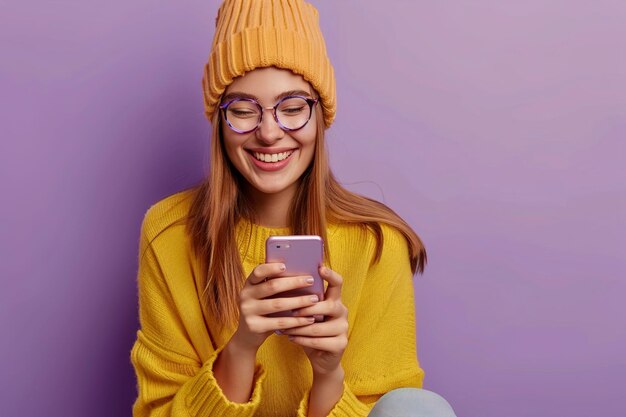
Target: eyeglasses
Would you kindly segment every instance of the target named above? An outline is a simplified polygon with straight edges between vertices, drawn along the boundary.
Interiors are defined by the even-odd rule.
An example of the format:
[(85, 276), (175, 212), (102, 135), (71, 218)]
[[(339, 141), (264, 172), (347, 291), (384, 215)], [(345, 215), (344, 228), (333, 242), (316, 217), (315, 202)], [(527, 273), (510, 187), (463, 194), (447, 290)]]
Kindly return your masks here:
[(248, 133), (257, 129), (261, 125), (264, 110), (272, 110), (274, 119), (281, 128), (286, 131), (295, 131), (304, 127), (311, 118), (313, 106), (320, 100), (296, 95), (284, 97), (271, 107), (262, 107), (255, 99), (247, 98), (235, 98), (219, 106), (224, 116), (229, 127), (234, 131), (238, 133)]

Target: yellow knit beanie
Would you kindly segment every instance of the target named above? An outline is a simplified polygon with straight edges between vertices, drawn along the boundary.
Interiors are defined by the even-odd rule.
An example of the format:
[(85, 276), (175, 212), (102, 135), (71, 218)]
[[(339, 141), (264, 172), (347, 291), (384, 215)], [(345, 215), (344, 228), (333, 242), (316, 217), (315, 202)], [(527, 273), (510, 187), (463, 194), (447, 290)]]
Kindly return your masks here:
[(203, 88), (206, 115), (211, 120), (223, 93), (228, 85), (237, 77), (256, 68), (273, 66), (289, 70), (300, 75), (313, 86), (320, 96), (326, 128), (330, 126), (334, 119), (336, 110), (336, 96), (334, 72), (327, 55), (325, 44), (319, 25), (318, 13), (314, 6), (302, 0), (225, 0), (218, 10), (215, 34), (209, 60), (204, 69)]

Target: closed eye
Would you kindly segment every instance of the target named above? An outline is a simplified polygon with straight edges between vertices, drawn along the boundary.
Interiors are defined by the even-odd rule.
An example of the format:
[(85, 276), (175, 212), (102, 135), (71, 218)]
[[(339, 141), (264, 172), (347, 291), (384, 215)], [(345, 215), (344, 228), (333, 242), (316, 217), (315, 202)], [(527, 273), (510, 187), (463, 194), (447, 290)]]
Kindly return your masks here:
[(301, 106), (297, 107), (293, 107), (282, 109), (280, 109), (280, 112), (287, 115), (295, 115), (300, 113), (305, 110), (305, 106)]

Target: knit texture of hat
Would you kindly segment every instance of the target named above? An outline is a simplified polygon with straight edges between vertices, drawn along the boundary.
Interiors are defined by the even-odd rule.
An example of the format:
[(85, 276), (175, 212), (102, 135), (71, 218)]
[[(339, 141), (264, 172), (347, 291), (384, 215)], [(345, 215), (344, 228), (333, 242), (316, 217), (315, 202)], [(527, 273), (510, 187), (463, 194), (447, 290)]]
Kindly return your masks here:
[(225, 0), (218, 10), (215, 33), (209, 60), (204, 69), (203, 88), (206, 115), (211, 120), (225, 89), (236, 78), (256, 68), (273, 66), (289, 70), (300, 75), (313, 86), (320, 96), (326, 128), (330, 126), (334, 119), (336, 110), (336, 96), (334, 72), (327, 55), (325, 43), (319, 25), (319, 16), (314, 6), (302, 0)]

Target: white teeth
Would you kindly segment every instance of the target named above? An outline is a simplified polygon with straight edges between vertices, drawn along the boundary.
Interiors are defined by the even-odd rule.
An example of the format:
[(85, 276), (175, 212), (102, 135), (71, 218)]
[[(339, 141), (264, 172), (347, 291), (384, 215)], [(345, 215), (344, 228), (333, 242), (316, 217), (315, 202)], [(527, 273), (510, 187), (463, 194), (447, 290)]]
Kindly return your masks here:
[(265, 162), (276, 162), (281, 161), (287, 158), (292, 152), (293, 151), (290, 151), (286, 152), (272, 154), (268, 154), (256, 152), (254, 152), (254, 157), (259, 160)]

